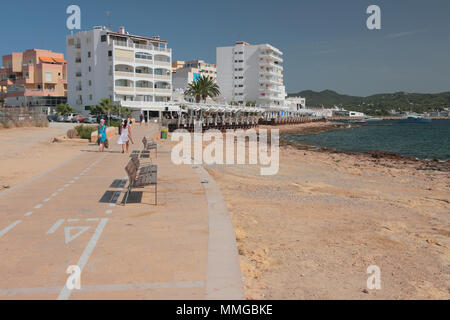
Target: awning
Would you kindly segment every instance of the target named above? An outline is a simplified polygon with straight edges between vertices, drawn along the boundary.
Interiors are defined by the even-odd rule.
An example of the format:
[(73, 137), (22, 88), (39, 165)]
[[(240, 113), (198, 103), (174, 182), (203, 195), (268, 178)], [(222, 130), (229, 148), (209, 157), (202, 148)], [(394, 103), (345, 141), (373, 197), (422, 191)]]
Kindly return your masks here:
[(54, 60), (52, 58), (48, 57), (40, 56), (39, 58), (41, 62), (54, 63)]
[(66, 60), (61, 58), (52, 58), (55, 62), (64, 63), (66, 63)]
[(38, 58), (42, 61), (40, 62), (51, 63), (66, 63), (66, 60), (61, 58), (54, 58), (42, 56), (41, 56)]

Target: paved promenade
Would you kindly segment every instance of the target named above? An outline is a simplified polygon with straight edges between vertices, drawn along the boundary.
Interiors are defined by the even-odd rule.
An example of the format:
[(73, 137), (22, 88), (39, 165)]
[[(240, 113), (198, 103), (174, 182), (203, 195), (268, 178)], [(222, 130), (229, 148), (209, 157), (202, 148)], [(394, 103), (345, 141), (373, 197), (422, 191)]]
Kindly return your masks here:
[[(119, 153), (120, 147), (113, 138), (109, 151), (100, 154), (96, 145), (87, 145), (81, 153), (19, 186), (0, 193), (0, 299), (243, 299), (241, 279), (233, 230), (219, 189), (212, 180), (202, 168), (188, 165), (176, 166), (170, 161), (170, 150), (166, 147), (159, 147), (157, 160), (152, 150), (152, 159), (158, 166), (158, 206), (154, 205), (153, 185), (136, 191), (144, 191), (141, 203), (130, 203), (124, 206), (120, 203), (124, 193), (126, 174), (124, 168), (130, 156)], [(81, 290), (69, 290), (65, 285), (69, 275), (66, 271), (70, 265), (78, 265), (81, 270)], [(135, 143), (129, 151), (142, 149), (141, 139), (145, 135), (157, 134), (157, 126), (141, 127), (137, 125), (133, 129)], [(201, 184), (204, 179), (211, 179), (207, 184)]]

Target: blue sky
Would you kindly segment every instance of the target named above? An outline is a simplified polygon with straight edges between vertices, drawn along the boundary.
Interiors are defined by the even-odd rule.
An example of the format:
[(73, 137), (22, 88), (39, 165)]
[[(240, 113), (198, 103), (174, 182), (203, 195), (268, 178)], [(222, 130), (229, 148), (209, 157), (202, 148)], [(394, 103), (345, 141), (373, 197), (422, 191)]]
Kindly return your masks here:
[[(318, 90), (329, 89), (348, 94), (359, 95), (401, 91), (412, 92), (435, 92), (450, 91), (450, 0), (430, 0), (426, 1), (410, 0), (381, 1), (371, 0), (277, 0), (230, 0), (152, 1), (138, 0), (116, 1), (91, 0), (87, 1), (47, 1), (24, 1), (17, 3), (10, 1), (2, 4), (1, 11), (3, 30), (0, 43), (0, 55), (32, 48), (41, 48), (65, 52), (67, 5), (78, 4), (82, 12), (82, 30), (90, 29), (95, 25), (111, 25), (115, 31), (123, 24), (130, 33), (149, 36), (160, 35), (173, 49), (173, 59), (185, 60), (198, 59), (215, 62), (215, 47), (231, 45), (238, 40), (254, 43), (270, 43), (284, 52), (285, 84), (289, 93), (307, 89)], [(372, 3), (381, 7), (381, 30), (368, 30), (366, 26), (366, 9)], [(108, 23), (106, 11), (111, 13)]]

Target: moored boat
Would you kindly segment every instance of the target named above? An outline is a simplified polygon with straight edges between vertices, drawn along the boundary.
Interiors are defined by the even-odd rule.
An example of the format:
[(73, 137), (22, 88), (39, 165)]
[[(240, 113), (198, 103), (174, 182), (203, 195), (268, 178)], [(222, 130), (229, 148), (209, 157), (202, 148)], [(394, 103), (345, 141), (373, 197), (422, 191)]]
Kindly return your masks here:
[(399, 119), (399, 123), (431, 123), (432, 121), (432, 119), (426, 118), (420, 116), (414, 115), (408, 115), (406, 116), (400, 120)]

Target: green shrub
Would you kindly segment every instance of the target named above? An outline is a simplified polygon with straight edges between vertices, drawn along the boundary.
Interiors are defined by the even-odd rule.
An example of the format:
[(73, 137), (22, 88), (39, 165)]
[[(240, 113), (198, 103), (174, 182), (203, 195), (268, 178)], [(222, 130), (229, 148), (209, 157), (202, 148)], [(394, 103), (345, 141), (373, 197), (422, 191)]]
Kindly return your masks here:
[(78, 126), (76, 126), (75, 129), (77, 131), (78, 135), (81, 139), (90, 139), (91, 137), (92, 132), (98, 131), (96, 126), (80, 125)]
[(112, 120), (110, 124), (111, 127), (120, 127), (122, 123), (121, 121), (117, 120)]

